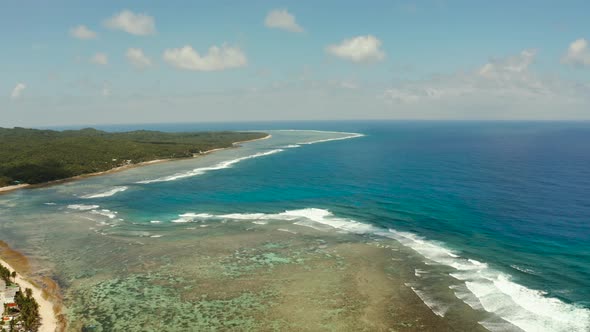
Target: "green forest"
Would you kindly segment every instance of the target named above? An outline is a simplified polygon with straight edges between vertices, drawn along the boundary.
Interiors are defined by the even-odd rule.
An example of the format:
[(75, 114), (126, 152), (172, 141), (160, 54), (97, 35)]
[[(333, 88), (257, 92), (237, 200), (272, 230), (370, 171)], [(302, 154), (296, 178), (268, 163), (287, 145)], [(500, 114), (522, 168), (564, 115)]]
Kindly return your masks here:
[(36, 184), (107, 170), (120, 166), (159, 159), (186, 158), (211, 149), (230, 147), (235, 142), (265, 137), (266, 133), (248, 132), (194, 132), (172, 133), (142, 130), (138, 131), (112, 133), (89, 128), (78, 130), (67, 130), (61, 131), (18, 128), (0, 128), (0, 186), (4, 186), (23, 183)]

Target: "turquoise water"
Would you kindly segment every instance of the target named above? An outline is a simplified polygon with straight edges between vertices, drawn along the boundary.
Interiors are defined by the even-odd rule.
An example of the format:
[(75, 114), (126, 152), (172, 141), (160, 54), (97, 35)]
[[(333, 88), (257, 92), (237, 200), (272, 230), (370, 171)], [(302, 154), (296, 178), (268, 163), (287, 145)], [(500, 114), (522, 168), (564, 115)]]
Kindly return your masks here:
[[(491, 330), (560, 331), (590, 331), (590, 159), (590, 123), (542, 123), (346, 122), (342, 123), (297, 123), (216, 125), (224, 129), (269, 129), (272, 139), (249, 143), (238, 149), (225, 150), (203, 158), (160, 164), (42, 189), (22, 191), (0, 197), (0, 238), (38, 259), (39, 265), (55, 272), (64, 289), (78, 290), (77, 296), (100, 297), (96, 292), (118, 292), (138, 284), (138, 277), (126, 278), (135, 267), (137, 251), (129, 249), (136, 239), (148, 239), (164, 252), (166, 238), (182, 239), (192, 228), (214, 233), (220, 224), (245, 222), (261, 226), (276, 223), (305, 225), (329, 232), (394, 239), (414, 251), (426, 267), (415, 268), (415, 278), (409, 285), (438, 316), (447, 316), (450, 300), (441, 294), (445, 289), (475, 311), (489, 315), (480, 324)], [(230, 275), (265, 266), (296, 264), (302, 255), (266, 252), (248, 258), (255, 266), (234, 265), (224, 273)], [(249, 310), (263, 310), (264, 301), (241, 294), (238, 302)], [(84, 238), (79, 229), (84, 219), (93, 223), (88, 229), (102, 237)], [(200, 129), (198, 125), (167, 125), (154, 128), (174, 131)], [(99, 284), (92, 278), (101, 274), (98, 267), (115, 271)], [(123, 238), (128, 242), (126, 247), (116, 247), (109, 253), (110, 240)], [(95, 245), (103, 258), (80, 257), (80, 250), (92, 252)], [(314, 129), (341, 132), (279, 131), (275, 128)], [(42, 256), (47, 249), (54, 251), (59, 258)], [(95, 313), (95, 324), (100, 325), (100, 317), (113, 314)], [(223, 306), (218, 303), (200, 302), (199, 306)], [(438, 275), (450, 276), (450, 281), (439, 282)], [(127, 265), (124, 273), (112, 266)], [(153, 299), (164, 299), (157, 289)], [(176, 275), (171, 283), (184, 284)], [(130, 128), (110, 127), (116, 131)], [(245, 318), (242, 324), (254, 324)], [(77, 224), (64, 220), (81, 220)]]

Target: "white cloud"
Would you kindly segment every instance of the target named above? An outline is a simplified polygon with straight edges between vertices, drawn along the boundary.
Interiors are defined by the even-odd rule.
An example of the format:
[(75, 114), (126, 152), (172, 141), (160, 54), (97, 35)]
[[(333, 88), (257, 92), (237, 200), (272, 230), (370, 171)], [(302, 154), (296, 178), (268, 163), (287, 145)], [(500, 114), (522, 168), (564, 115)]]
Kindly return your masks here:
[(586, 66), (590, 66), (590, 50), (587, 39), (580, 38), (571, 43), (566, 53), (561, 60), (562, 63), (581, 67)]
[(329, 45), (326, 49), (327, 52), (338, 57), (355, 62), (371, 62), (380, 61), (385, 58), (385, 54), (381, 49), (381, 41), (372, 35), (365, 36), (360, 36), (343, 40), (340, 44)]
[[(385, 90), (381, 97), (392, 104), (404, 105), (410, 109), (415, 109), (422, 116), (430, 118), (437, 117), (430, 109), (448, 113), (454, 110), (474, 113), (463, 113), (454, 117), (493, 118), (536, 118), (544, 116), (559, 118), (558, 111), (573, 104), (572, 109), (590, 103), (590, 86), (553, 77), (543, 77), (535, 74), (530, 68), (537, 54), (536, 50), (525, 50), (516, 55), (491, 61), (471, 72), (437, 76), (425, 80), (401, 82)], [(442, 117), (450, 117), (447, 113)], [(539, 111), (537, 116), (535, 110)]]
[(269, 12), (266, 17), (264, 22), (266, 27), (271, 28), (281, 29), (293, 32), (303, 32), (304, 30), (296, 21), (295, 16), (290, 13), (285, 9), (276, 9)]
[(95, 55), (90, 58), (90, 62), (94, 64), (101, 65), (107, 65), (108, 63), (108, 56), (104, 53), (96, 53)]
[(247, 62), (246, 56), (241, 49), (237, 47), (233, 47), (223, 44), (221, 47), (215, 46), (210, 47), (207, 54), (202, 56), (189, 45), (180, 48), (170, 49), (166, 49), (163, 55), (164, 60), (171, 65), (181, 69), (200, 71), (215, 71), (245, 66)]
[(155, 23), (153, 17), (142, 13), (134, 13), (128, 10), (124, 10), (119, 13), (104, 21), (105, 26), (111, 29), (121, 30), (134, 35), (142, 35), (140, 36), (150, 35), (155, 33)]
[(17, 83), (15, 87), (13, 89), (11, 93), (11, 99), (16, 99), (20, 98), (22, 93), (26, 87), (27, 86), (23, 83)]
[(70, 35), (73, 37), (84, 40), (94, 39), (97, 38), (97, 33), (91, 30), (87, 27), (84, 25), (80, 25), (71, 29), (70, 30)]
[(502, 59), (495, 59), (487, 63), (480, 68), (479, 73), (482, 77), (493, 79), (509, 79), (527, 71), (529, 66), (532, 64), (537, 53), (537, 51), (533, 49), (522, 50), (520, 54)]
[(129, 48), (126, 53), (126, 56), (129, 62), (135, 67), (139, 69), (143, 69), (151, 66), (152, 62), (150, 58), (146, 56), (140, 48)]

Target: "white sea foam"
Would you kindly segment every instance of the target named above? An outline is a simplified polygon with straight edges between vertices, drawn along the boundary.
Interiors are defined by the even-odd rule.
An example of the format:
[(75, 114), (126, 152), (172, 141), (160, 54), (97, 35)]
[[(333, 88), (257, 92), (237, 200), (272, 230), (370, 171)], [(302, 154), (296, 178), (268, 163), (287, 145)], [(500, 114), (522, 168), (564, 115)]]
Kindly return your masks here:
[(57, 204), (53, 202), (45, 202), (47, 203), (42, 203), (49, 206), (54, 206)]
[(519, 265), (511, 265), (511, 267), (521, 272), (533, 275), (537, 275), (538, 274), (535, 270), (518, 266)]
[(116, 218), (117, 214), (117, 212), (115, 211), (111, 211), (107, 209), (104, 209), (100, 210), (92, 210), (89, 212), (98, 215), (100, 215), (106, 217), (110, 219), (112, 219)]
[(427, 274), (428, 272), (424, 270), (420, 269), (415, 269), (415, 273), (414, 273), (416, 277), (422, 277), (423, 274)]
[(488, 330), (494, 332), (521, 332), (522, 330), (509, 323), (502, 319), (498, 317), (499, 318), (490, 318), (483, 321), (477, 322), (481, 325)]
[(364, 134), (356, 133), (341, 133), (344, 134), (350, 134), (350, 135), (342, 137), (332, 138), (322, 139), (314, 141), (297, 143), (297, 144), (302, 145), (306, 145), (320, 143), (332, 141), (344, 140), (349, 139), (361, 137), (365, 136)]
[(312, 224), (301, 223), (301, 221), (308, 220), (320, 224), (328, 226), (335, 229), (358, 234), (372, 233), (378, 230), (376, 227), (368, 224), (357, 222), (353, 220), (334, 216), (330, 211), (322, 209), (312, 208), (306, 208), (308, 209), (290, 210), (276, 214), (254, 213), (243, 213), (221, 214), (216, 215), (204, 213), (187, 213), (179, 215), (178, 219), (172, 220), (172, 222), (200, 222), (207, 219), (227, 220), (248, 220), (257, 221), (278, 220), (300, 222), (301, 225), (312, 227)]
[(425, 292), (418, 289), (411, 284), (406, 283), (405, 285), (411, 288), (414, 292), (422, 301), (424, 303), (437, 315), (441, 317), (444, 317), (449, 308), (449, 306), (443, 303), (437, 301), (432, 298)]
[[(147, 184), (158, 182), (166, 182), (201, 175), (211, 171), (229, 168), (238, 163), (245, 160), (266, 156), (284, 151), (285, 148), (296, 148), (302, 145), (306, 145), (332, 141), (350, 139), (365, 136), (364, 134), (354, 133), (338, 132), (318, 131), (308, 130), (312, 132), (331, 133), (344, 134), (349, 136), (323, 139), (313, 141), (287, 145), (283, 147), (246, 156), (230, 160), (220, 162), (212, 166), (203, 167), (197, 168), (184, 172), (177, 173), (169, 176), (161, 177), (156, 179), (139, 181), (136, 183)], [(288, 129), (283, 131), (289, 131)]]
[(147, 180), (136, 182), (143, 184), (148, 184), (158, 182), (163, 182), (172, 181), (185, 178), (201, 175), (206, 173), (212, 171), (229, 168), (238, 163), (245, 160), (266, 156), (284, 151), (283, 149), (274, 149), (272, 150), (266, 151), (234, 159), (221, 162), (212, 166), (202, 167), (193, 169), (189, 171), (178, 173), (172, 175), (159, 178), (151, 180)]
[(298, 234), (296, 233), (298, 232), (287, 229), (283, 228), (279, 228), (276, 230), (289, 233), (294, 234)]
[(70, 204), (72, 205), (68, 205), (67, 208), (77, 210), (84, 211), (91, 210), (99, 208), (99, 206), (97, 205), (93, 205), (75, 204)]
[(198, 222), (214, 217), (214, 216), (210, 214), (200, 213), (202, 214), (188, 213), (184, 213), (186, 214), (181, 214), (178, 219), (172, 220), (172, 222), (179, 223), (194, 222)]
[[(473, 259), (467, 259), (459, 257), (435, 241), (429, 241), (411, 233), (390, 230), (391, 237), (410, 247), (433, 262), (455, 268), (456, 272), (450, 273), (453, 277), (464, 282), (469, 291), (474, 295), (486, 311), (494, 313), (514, 325), (525, 331), (533, 331), (537, 332), (550, 331), (556, 332), (563, 331), (590, 331), (590, 310), (588, 309), (565, 303), (557, 299), (548, 297), (542, 292), (529, 289), (512, 281), (510, 276), (495, 270), (486, 264)], [(465, 300), (465, 294), (455, 294), (469, 305), (475, 305), (473, 299)]]
[(122, 192), (128, 189), (128, 187), (126, 186), (119, 186), (112, 188), (109, 190), (93, 194), (90, 194), (83, 196), (80, 197), (86, 199), (98, 198), (109, 197), (114, 195), (120, 192)]
[[(590, 310), (563, 302), (557, 299), (548, 297), (542, 292), (529, 289), (512, 281), (510, 277), (490, 267), (487, 263), (462, 257), (458, 254), (446, 248), (439, 242), (427, 240), (412, 233), (383, 229), (367, 224), (333, 215), (330, 211), (316, 208), (291, 210), (276, 214), (254, 213), (241, 214), (237, 213), (216, 215), (203, 213), (189, 213), (181, 215), (175, 222), (200, 222), (208, 219), (233, 220), (270, 221), (274, 220), (291, 221), (302, 226), (316, 227), (320, 224), (344, 232), (359, 234), (372, 234), (392, 238), (411, 248), (426, 258), (429, 265), (444, 265), (456, 269), (450, 275), (463, 283), (452, 288), (457, 298), (474, 308), (485, 310), (494, 314), (513, 325), (527, 332), (560, 331), (590, 331)], [(437, 303), (421, 290), (412, 285), (414, 291), (437, 315), (444, 316), (447, 309), (443, 304)], [(491, 330), (506, 330), (506, 325), (500, 320), (479, 322)], [(415, 271), (417, 275), (422, 275), (421, 271)]]
[(464, 283), (459, 285), (452, 285), (448, 287), (452, 289), (456, 297), (460, 299), (465, 303), (471, 307), (476, 310), (485, 310), (482, 305), (478, 298), (470, 291)]
[(157, 224), (161, 223), (161, 221), (157, 220), (151, 220), (150, 223)]

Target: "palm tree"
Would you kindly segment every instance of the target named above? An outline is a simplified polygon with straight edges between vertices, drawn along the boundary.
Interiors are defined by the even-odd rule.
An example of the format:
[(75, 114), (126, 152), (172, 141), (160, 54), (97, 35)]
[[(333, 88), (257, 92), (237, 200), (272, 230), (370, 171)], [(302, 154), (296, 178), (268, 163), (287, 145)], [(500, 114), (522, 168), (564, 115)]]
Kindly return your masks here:
[(27, 298), (31, 298), (32, 296), (32, 290), (31, 288), (27, 288), (26, 287), (25, 292)]

